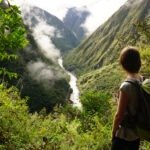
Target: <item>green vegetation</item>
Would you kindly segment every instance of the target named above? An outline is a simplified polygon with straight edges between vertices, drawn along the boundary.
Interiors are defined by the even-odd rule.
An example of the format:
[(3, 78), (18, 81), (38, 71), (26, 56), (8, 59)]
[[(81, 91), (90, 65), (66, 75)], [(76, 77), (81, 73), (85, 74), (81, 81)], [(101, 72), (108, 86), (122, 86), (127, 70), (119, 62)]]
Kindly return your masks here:
[[(13, 85), (17, 86), (21, 93), (21, 97), (25, 97), (28, 96), (29, 98), (27, 102), (30, 108), (30, 112), (35, 112), (35, 111), (39, 112), (42, 108), (46, 108), (49, 113), (52, 109), (56, 104), (61, 104), (65, 103), (67, 93), (68, 93), (69, 86), (68, 82), (68, 78), (64, 71), (56, 64), (51, 60), (45, 57), (40, 50), (32, 35), (30, 30), (24, 24), (21, 17), (19, 9), (15, 6), (11, 6), (3, 5), (3, 7), (0, 7), (0, 51), (0, 82), (7, 82), (8, 86)], [(33, 64), (39, 61), (43, 63), (46, 70), (50, 69), (55, 74), (61, 74), (56, 81), (52, 81), (49, 79), (45, 80), (39, 79), (38, 81), (30, 74), (32, 73), (28, 71), (27, 67), (29, 64)], [(53, 16), (51, 16), (55, 20), (56, 24), (61, 22)], [(72, 33), (66, 31), (67, 37)], [(39, 73), (43, 70), (41, 69), (38, 73)], [(45, 88), (45, 81), (47, 86)]]
[[(103, 24), (87, 39), (81, 43), (81, 45), (72, 51), (64, 57), (64, 62), (66, 67), (69, 69), (75, 68), (76, 71), (79, 75), (89, 71), (101, 68), (103, 66), (108, 65), (115, 62), (119, 55), (120, 50), (126, 46), (129, 45), (135, 46), (138, 45), (141, 40), (146, 42), (139, 32), (137, 28), (137, 25), (141, 22), (143, 22), (145, 18), (149, 18), (147, 19), (150, 20), (149, 15), (149, 11), (150, 5), (149, 0), (144, 0), (140, 2), (136, 0), (135, 0), (132, 5), (128, 6), (129, 5), (124, 5)], [(130, 3), (130, 1), (126, 3)]]
[(98, 69), (94, 71), (92, 71), (81, 76), (80, 77), (78, 81), (79, 86), (82, 92), (87, 91), (91, 89), (96, 90), (94, 91), (99, 91), (111, 93), (116, 92), (116, 91), (119, 87), (119, 85), (123, 79), (123, 72), (120, 67), (118, 63), (115, 63), (110, 65), (102, 67), (101, 69)]
[[(76, 150), (80, 149), (87, 150), (109, 150), (111, 142), (111, 132), (112, 120), (114, 109), (114, 105), (112, 101), (110, 101), (110, 95), (103, 93), (94, 91), (86, 92), (81, 98), (83, 105), (82, 112), (78, 109), (71, 106), (67, 105), (63, 107), (56, 107), (49, 115), (44, 108), (38, 115), (37, 113), (31, 114), (28, 112), (28, 108), (26, 104), (27, 99), (21, 99), (19, 95), (18, 91), (15, 87), (7, 88), (2, 84), (0, 86), (1, 99), (0, 97), (0, 115), (0, 150), (14, 150), (18, 149), (30, 150), (28, 149), (37, 150), (42, 150), (40, 149), (51, 150), (55, 149), (58, 150)], [(143, 150), (145, 149), (148, 150), (150, 146), (147, 142), (142, 145)]]
[[(28, 150), (31, 149), (35, 150), (48, 149), (46, 150), (55, 149), (63, 149), (67, 150), (74, 149), (103, 149), (103, 147), (109, 147), (105, 141), (110, 141), (109, 137), (110, 133), (110, 124), (108, 124), (105, 116), (100, 118), (97, 114), (97, 111), (103, 112), (105, 110), (103, 105), (97, 104), (102, 101), (104, 105), (107, 101), (108, 97), (103, 94), (91, 95), (91, 98), (101, 99), (101, 100), (94, 103), (102, 108), (97, 110), (94, 106), (94, 112), (90, 113), (91, 110), (87, 109), (90, 105), (91, 101), (94, 104), (91, 100), (87, 101), (82, 112), (72, 107), (68, 106), (61, 108), (56, 108), (49, 116), (44, 108), (39, 113), (29, 114), (29, 109), (26, 104), (30, 102), (30, 97), (27, 99), (23, 99), (19, 96), (22, 91), (18, 91), (16, 87), (8, 87), (4, 85), (4, 81), (3, 84), (0, 84), (0, 91), (1, 95), (0, 100), (0, 150), (18, 150), (24, 149)], [(19, 46), (20, 38), (24, 38), (25, 42), (24, 34), (19, 34), (19, 37), (15, 38), (15, 31), (14, 33), (12, 27), (10, 33), (13, 37), (12, 47), (15, 46), (17, 50), (23, 48), (26, 44)], [(32, 89), (34, 85), (28, 84), (29, 89), (33, 96), (35, 96), (37, 104), (39, 103), (38, 99), (37, 99), (38, 93), (42, 93), (42, 86), (35, 84), (33, 80), (35, 87), (39, 86), (41, 88), (36, 91)], [(16, 16), (21, 19), (17, 7), (11, 6), (10, 8), (6, 8), (2, 10), (6, 16), (5, 11), (12, 9), (17, 12)], [(19, 64), (29, 59), (24, 51), (23, 55), (27, 56), (23, 59), (19, 57)], [(18, 69), (18, 64), (14, 63), (19, 76), (25, 68)], [(47, 103), (45, 93), (43, 93), (45, 101), (42, 101), (44, 105), (50, 107)], [(2, 52), (7, 52), (7, 42), (0, 41), (6, 45)], [(53, 94), (54, 99), (58, 98), (60, 99), (58, 91), (57, 92), (57, 97), (55, 92)], [(7, 65), (5, 68), (10, 67), (10, 60), (6, 59)], [(63, 81), (61, 81), (63, 88), (59, 92), (61, 93), (65, 89)], [(37, 54), (31, 52), (33, 56), (38, 55)], [(98, 141), (102, 141), (105, 136), (105, 140), (101, 143)], [(9, 17), (8, 23), (13, 17), (11, 18)], [(5, 35), (2, 31), (1, 36)], [(32, 102), (31, 105), (33, 107), (35, 106)], [(23, 26), (22, 25), (22, 21), (19, 27)], [(31, 79), (30, 81), (25, 83), (31, 83)], [(58, 89), (58, 85), (54, 88)], [(24, 31), (26, 29), (20, 28)], [(8, 53), (8, 58), (10, 54), (12, 53)], [(85, 126), (87, 123), (89, 127)], [(87, 120), (87, 116), (90, 118)], [(7, 78), (4, 80), (7, 81)], [(3, 60), (1, 57), (1, 61)], [(38, 97), (40, 99), (42, 97)]]
[(17, 53), (20, 49), (24, 48), (27, 43), (26, 36), (25, 38), (26, 33), (22, 19), (19, 14), (20, 14), (20, 12), (16, 6), (12, 6), (6, 9), (4, 9), (0, 8), (0, 15), (1, 13), (0, 20), (0, 73), (1, 77), (8, 76), (6, 77), (12, 78), (17, 77), (17, 75), (13, 70), (13, 69), (7, 66), (8, 62), (10, 63), (16, 61), (17, 57)]
[[(120, 84), (123, 81), (124, 77), (124, 73), (117, 62), (112, 64), (108, 65), (94, 71), (89, 72), (79, 77), (78, 83), (81, 93), (81, 102), (86, 106), (86, 110), (91, 110), (91, 112), (97, 112), (97, 116), (101, 117), (102, 115), (107, 116), (107, 119), (105, 118), (108, 122), (106, 122), (110, 124), (109, 128), (106, 130), (110, 130), (110, 134), (108, 140), (105, 141), (105, 145), (109, 145), (110, 143), (109, 138), (110, 140), (111, 136), (112, 117), (116, 108), (116, 102)], [(141, 72), (144, 76), (149, 77), (150, 75), (149, 64), (148, 66), (150, 59), (150, 46), (146, 45), (142, 46), (140, 50), (143, 62)], [(150, 146), (150, 143), (145, 142), (141, 142), (141, 150), (149, 150)], [(106, 93), (106, 95), (110, 96), (108, 101), (106, 101), (102, 94), (98, 100), (97, 98), (97, 94), (96, 90), (100, 93)], [(98, 105), (97, 102), (101, 100), (100, 99), (101, 97), (105, 101), (101, 101)], [(100, 110), (100, 105), (104, 106), (101, 112)], [(91, 89), (96, 92), (87, 92)], [(85, 121), (85, 125), (89, 127), (87, 123)], [(101, 115), (98, 114), (99, 110), (101, 113)], [(87, 120), (91, 117), (88, 117), (88, 115), (86, 120)], [(109, 150), (109, 147), (105, 149)], [(105, 111), (106, 108), (106, 113)]]
[[(138, 24), (138, 34), (141, 37), (136, 41), (132, 34), (124, 40), (122, 36), (126, 33), (127, 29), (124, 34), (120, 34), (122, 29), (118, 30), (120, 21), (128, 22), (129, 16), (142, 16), (147, 14), (146, 12), (147, 0), (145, 0), (139, 12), (139, 6), (137, 6), (132, 13), (129, 8), (123, 7), (123, 11), (121, 9), (113, 16), (121, 18), (115, 21), (111, 18), (90, 37), (88, 42), (85, 41), (79, 48), (87, 49), (90, 53), (80, 50), (79, 65), (74, 60), (69, 69), (74, 69), (77, 65), (77, 72), (83, 74), (79, 78), (78, 82), (81, 92), (82, 109), (81, 110), (68, 104), (63, 104), (68, 88), (68, 86), (66, 77), (60, 79), (55, 82), (52, 87), (45, 90), (42, 82), (38, 82), (29, 76), (25, 64), (33, 57), (35, 62), (39, 59), (46, 64), (53, 65), (54, 70), (59, 72), (59, 68), (40, 53), (32, 36), (27, 34), (29, 41), (30, 52), (23, 50), (19, 52), (19, 50), (24, 48), (28, 42), (26, 39), (26, 31), (22, 22), (18, 8), (14, 6), (4, 8), (0, 8), (0, 12), (2, 15), (0, 17), (0, 71), (1, 75), (0, 94), (0, 150), (84, 150), (109, 150), (111, 143), (111, 131), (113, 116), (116, 109), (115, 95), (117, 94), (120, 82), (123, 80), (123, 73), (117, 61), (119, 52), (115, 45), (117, 41), (118, 43), (119, 48), (123, 47), (127, 42), (131, 43), (136, 42), (136, 44), (140, 49), (143, 62), (141, 73), (149, 77), (150, 73), (149, 66), (150, 62), (149, 27), (149, 20), (144, 21), (142, 24)], [(141, 150), (150, 150), (150, 143), (142, 142), (141, 146)], [(18, 79), (13, 78), (18, 76), (20, 79), (23, 75), (23, 81), (20, 83)], [(110, 49), (105, 54), (104, 50), (109, 47), (111, 45)], [(82, 56), (82, 55), (86, 55), (86, 62)], [(16, 84), (17, 80), (17, 87), (10, 84)], [(99, 51), (99, 47), (103, 49), (102, 51)], [(73, 50), (72, 54), (76, 57)], [(109, 41), (115, 39), (112, 43)], [(116, 34), (119, 36), (117, 40)], [(108, 39), (108, 43), (104, 41)], [(123, 27), (127, 24), (122, 24)], [(72, 57), (68, 58), (73, 60)], [(124, 15), (130, 15), (125, 17)], [(106, 66), (102, 66), (106, 63)]]
[[(38, 115), (37, 113), (33, 114), (28, 114), (28, 108), (26, 105), (26, 100), (20, 98), (17, 90), (13, 87), (8, 89), (3, 85), (1, 83), (0, 88), (1, 97), (0, 100), (0, 146), (0, 150), (17, 150), (21, 149), (28, 150), (30, 149), (35, 150), (40, 150), (43, 148), (46, 150), (54, 150), (52, 149), (61, 150), (75, 150), (79, 149), (88, 150), (93, 149), (97, 150), (102, 149), (109, 149), (110, 144), (111, 120), (108, 120), (107, 115), (109, 114), (111, 106), (108, 102), (109, 96), (101, 93), (87, 93), (88, 100), (83, 105), (83, 110), (82, 112), (75, 108), (71, 108), (71, 106), (67, 106), (63, 108), (56, 108), (51, 114), (47, 115), (44, 109)], [(101, 114), (105, 112), (105, 115), (99, 117), (97, 113)], [(95, 101), (96, 98), (98, 100), (93, 103), (93, 99)], [(86, 95), (82, 98), (85, 99)]]
[(142, 46), (141, 50), (141, 54), (143, 62), (141, 71), (143, 75), (146, 75), (144, 76), (149, 77), (150, 75), (150, 70), (149, 66), (150, 62), (150, 46)]
[[(100, 91), (104, 92), (111, 93), (112, 96), (118, 91), (120, 83), (123, 81), (125, 73), (120, 66), (118, 62), (111, 64), (103, 67), (99, 69), (91, 71), (80, 76), (78, 80), (78, 85), (80, 89), (81, 93), (83, 93), (87, 91), (92, 89), (96, 91)], [(139, 47), (142, 59), (142, 63), (141, 74), (145, 76), (145, 77), (149, 77), (150, 75), (150, 68), (148, 67), (150, 63), (150, 46), (148, 45), (141, 45), (141, 47)]]
[[(111, 97), (108, 101), (111, 105), (110, 114), (113, 114), (116, 106), (112, 103), (115, 102), (119, 87), (124, 78), (125, 72), (119, 67), (118, 61), (119, 51), (124, 47), (128, 45), (132, 45), (138, 47), (140, 51), (142, 59), (142, 63), (141, 74), (147, 77), (150, 77), (150, 71), (149, 67), (150, 61), (150, 51), (149, 38), (150, 32), (149, 28), (150, 24), (150, 18), (148, 17), (149, 13), (148, 10), (149, 6), (148, 1), (143, 1), (142, 9), (140, 5), (136, 5), (134, 10), (129, 10), (131, 9), (124, 6), (117, 12), (103, 25), (93, 34), (76, 49), (69, 53), (65, 58), (65, 64), (68, 69), (76, 71), (79, 77), (78, 84), (82, 95), (86, 94), (86, 97), (82, 103), (87, 102), (90, 97), (92, 106), (88, 108), (92, 111), (95, 106), (92, 102), (97, 99), (93, 96), (94, 100), (88, 94), (87, 96), (87, 91), (94, 90), (96, 96), (96, 92), (105, 93)], [(150, 148), (150, 144), (145, 142), (141, 142), (141, 150), (145, 149), (147, 150)], [(110, 124), (112, 124), (111, 116), (108, 115), (108, 120), (110, 120)], [(109, 141), (105, 141), (105, 145), (109, 145)], [(133, 15), (132, 19), (130, 18), (131, 14)], [(112, 35), (115, 38), (110, 39)], [(146, 19), (142, 21), (143, 18), (146, 17)], [(125, 19), (121, 21), (120, 18)], [(117, 28), (117, 26), (120, 26), (120, 28)], [(102, 114), (105, 115), (104, 111)], [(141, 21), (136, 21), (139, 19)], [(109, 134), (109, 139), (111, 138)], [(131, 19), (130, 21), (127, 19)]]

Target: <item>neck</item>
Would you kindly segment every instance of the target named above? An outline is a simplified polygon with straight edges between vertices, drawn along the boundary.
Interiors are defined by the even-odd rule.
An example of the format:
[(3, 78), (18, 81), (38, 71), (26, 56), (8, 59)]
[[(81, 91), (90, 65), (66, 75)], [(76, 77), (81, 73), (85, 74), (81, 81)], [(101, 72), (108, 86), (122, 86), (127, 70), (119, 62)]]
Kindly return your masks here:
[(131, 78), (140, 79), (140, 77), (141, 77), (139, 73), (127, 73), (127, 78)]

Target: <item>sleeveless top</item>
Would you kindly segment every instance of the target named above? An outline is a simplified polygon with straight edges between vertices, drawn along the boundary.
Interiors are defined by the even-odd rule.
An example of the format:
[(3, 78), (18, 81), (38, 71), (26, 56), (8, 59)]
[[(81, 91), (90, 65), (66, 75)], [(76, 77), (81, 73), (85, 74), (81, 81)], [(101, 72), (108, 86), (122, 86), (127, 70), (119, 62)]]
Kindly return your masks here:
[[(120, 87), (120, 91), (127, 93), (129, 100), (128, 99), (127, 109), (132, 115), (133, 117), (136, 113), (136, 112), (138, 105), (137, 101), (138, 97), (136, 90), (136, 88), (134, 86), (127, 82), (123, 82)], [(120, 125), (118, 130), (117, 131), (115, 136), (122, 139), (129, 141), (133, 141), (139, 139), (139, 137), (137, 133), (136, 128), (134, 129), (124, 127)], [(126, 110), (125, 114), (128, 113)], [(137, 79), (133, 79), (131, 80), (135, 80)]]

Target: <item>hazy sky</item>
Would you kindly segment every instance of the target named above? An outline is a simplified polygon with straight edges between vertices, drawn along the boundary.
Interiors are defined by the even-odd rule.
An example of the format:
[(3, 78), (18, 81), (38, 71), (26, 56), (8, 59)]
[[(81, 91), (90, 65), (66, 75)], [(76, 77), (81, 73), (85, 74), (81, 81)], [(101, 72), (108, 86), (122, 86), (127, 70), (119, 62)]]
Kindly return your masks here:
[(77, 7), (81, 8), (84, 6), (86, 6), (88, 10), (89, 10), (91, 14), (86, 21), (84, 25), (88, 30), (90, 34), (92, 32), (105, 21), (117, 10), (121, 7), (120, 6), (124, 4), (127, 0), (11, 0), (14, 1), (21, 6), (22, 6), (28, 3), (28, 4), (35, 5), (41, 8), (46, 10), (52, 14), (56, 16), (62, 20), (66, 13), (69, 7)]

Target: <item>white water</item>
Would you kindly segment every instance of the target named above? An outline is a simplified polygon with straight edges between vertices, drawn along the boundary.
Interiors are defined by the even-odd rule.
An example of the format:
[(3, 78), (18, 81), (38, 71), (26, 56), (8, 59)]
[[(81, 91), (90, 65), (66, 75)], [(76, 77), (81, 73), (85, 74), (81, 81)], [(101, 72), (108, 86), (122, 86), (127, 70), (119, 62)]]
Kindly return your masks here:
[(70, 87), (73, 91), (70, 97), (70, 99), (73, 103), (74, 106), (81, 107), (80, 99), (79, 98), (79, 93), (80, 95), (79, 90), (77, 86), (77, 80), (76, 76), (72, 73), (66, 70), (63, 66), (63, 62), (62, 58), (59, 58), (58, 61), (58, 63), (63, 70), (65, 70), (65, 71), (70, 77), (70, 82), (69, 83)]

